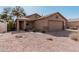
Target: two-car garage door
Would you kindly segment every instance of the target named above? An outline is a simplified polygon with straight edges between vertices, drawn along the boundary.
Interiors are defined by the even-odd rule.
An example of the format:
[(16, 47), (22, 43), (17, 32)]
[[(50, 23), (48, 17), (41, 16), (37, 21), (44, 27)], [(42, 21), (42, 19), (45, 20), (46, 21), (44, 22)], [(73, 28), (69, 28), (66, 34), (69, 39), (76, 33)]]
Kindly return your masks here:
[(62, 21), (48, 21), (49, 32), (50, 31), (56, 31), (63, 30), (64, 24)]

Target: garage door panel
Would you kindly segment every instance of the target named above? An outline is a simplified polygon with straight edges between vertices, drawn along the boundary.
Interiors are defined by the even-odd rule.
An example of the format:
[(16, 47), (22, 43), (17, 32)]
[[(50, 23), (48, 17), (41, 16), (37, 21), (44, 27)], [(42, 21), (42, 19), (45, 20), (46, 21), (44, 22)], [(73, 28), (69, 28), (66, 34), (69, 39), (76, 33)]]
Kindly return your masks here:
[(48, 24), (49, 28), (49, 31), (58, 31), (63, 29), (63, 22), (61, 21), (49, 21), (49, 26)]

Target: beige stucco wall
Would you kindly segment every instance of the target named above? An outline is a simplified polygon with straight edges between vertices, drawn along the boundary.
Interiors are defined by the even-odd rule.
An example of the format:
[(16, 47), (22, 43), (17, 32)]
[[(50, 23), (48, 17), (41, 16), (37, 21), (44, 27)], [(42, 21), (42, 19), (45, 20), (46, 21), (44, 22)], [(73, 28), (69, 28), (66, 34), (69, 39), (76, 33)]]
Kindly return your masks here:
[(36, 22), (34, 24), (36, 29), (43, 30), (47, 31), (48, 29), (48, 23), (47, 19), (43, 19), (43, 20), (34, 21)]
[(7, 32), (7, 22), (2, 23), (4, 22), (0, 22), (0, 33), (5, 32)]
[[(40, 19), (36, 21), (35, 22), (35, 26), (37, 29), (44, 30), (48, 31), (49, 27), (48, 29), (48, 20), (51, 20), (62, 21), (64, 22), (64, 27), (66, 27), (66, 23), (65, 19), (64, 19), (58, 14), (51, 16), (46, 18)], [(55, 17), (58, 16), (58, 18)], [(52, 23), (51, 27), (53, 25)], [(57, 27), (57, 26), (56, 25), (56, 27)]]

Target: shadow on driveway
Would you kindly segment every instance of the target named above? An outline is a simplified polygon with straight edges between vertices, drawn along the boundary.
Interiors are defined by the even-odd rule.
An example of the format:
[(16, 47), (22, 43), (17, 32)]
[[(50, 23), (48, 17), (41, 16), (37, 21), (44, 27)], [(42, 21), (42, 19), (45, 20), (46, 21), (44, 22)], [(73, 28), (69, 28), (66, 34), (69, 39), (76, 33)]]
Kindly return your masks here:
[(59, 37), (69, 37), (69, 35), (73, 32), (69, 31), (64, 30), (64, 31), (53, 32), (49, 32), (46, 34), (48, 34)]
[[(75, 32), (79, 32), (77, 31), (68, 30), (64, 30), (62, 31), (51, 32), (43, 33), (45, 34), (54, 35), (52, 36), (61, 37), (69, 37), (70, 34)], [(23, 33), (27, 33), (24, 31), (19, 31), (21, 32), (14, 31), (12, 32), (10, 33), (12, 34)], [(38, 33), (39, 33), (39, 32), (38, 31)], [(40, 31), (40, 33), (41, 33), (41, 32)]]

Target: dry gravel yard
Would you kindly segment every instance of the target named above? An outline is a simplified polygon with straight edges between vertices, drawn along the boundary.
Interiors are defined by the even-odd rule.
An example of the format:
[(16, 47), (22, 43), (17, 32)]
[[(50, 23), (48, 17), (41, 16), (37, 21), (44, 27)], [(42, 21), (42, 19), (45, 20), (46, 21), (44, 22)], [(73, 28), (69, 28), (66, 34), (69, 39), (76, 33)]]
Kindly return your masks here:
[(60, 32), (56, 32), (45, 34), (46, 33), (34, 32), (22, 32), (18, 33), (14, 32), (9, 32), (1, 34), (0, 35), (0, 51), (4, 51), (3, 52), (7, 51), (11, 52), (9, 51), (13, 52), (16, 51), (14, 52), (19, 51), (19, 52), (24, 51), (44, 51), (42, 52), (51, 51), (79, 51), (79, 42), (77, 42), (73, 40), (70, 39), (68, 35), (70, 34), (70, 32), (64, 31)]

